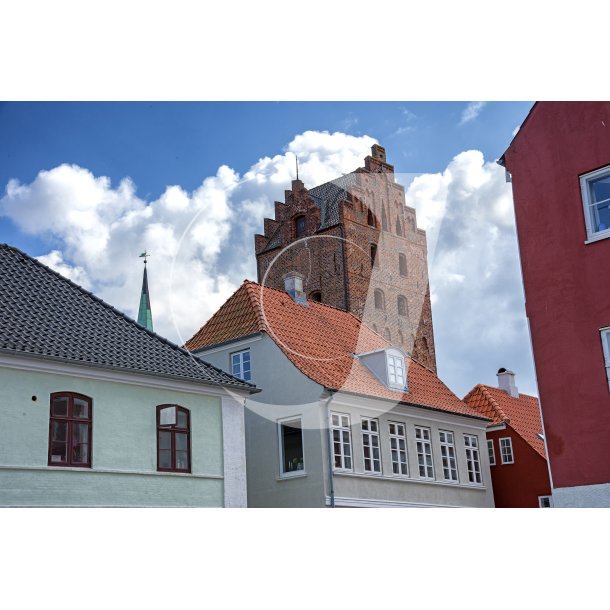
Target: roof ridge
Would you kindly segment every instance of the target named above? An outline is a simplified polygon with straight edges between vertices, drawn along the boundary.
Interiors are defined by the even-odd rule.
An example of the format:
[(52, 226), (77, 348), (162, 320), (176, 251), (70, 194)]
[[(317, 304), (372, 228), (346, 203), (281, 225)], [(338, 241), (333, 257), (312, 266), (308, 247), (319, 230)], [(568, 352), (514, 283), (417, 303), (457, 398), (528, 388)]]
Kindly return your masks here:
[(479, 384), (482, 392), (490, 402), (493, 408), (497, 410), (502, 419), (506, 423), (510, 423), (510, 419), (503, 410), (498, 403), (493, 397), (489, 391), (488, 387), (483, 384)]
[[(40, 267), (46, 272), (55, 276), (63, 282), (76, 289), (85, 296), (97, 302), (113, 314), (124, 319), (129, 323), (135, 326), (140, 330), (145, 332), (153, 338), (167, 345), (177, 352), (190, 358), (194, 357), (189, 351), (152, 331), (145, 327), (102, 299), (51, 268), (35, 258), (22, 251), (14, 246), (4, 243), (0, 243), (0, 248), (9, 250)], [(204, 361), (198, 357), (195, 357), (197, 366), (203, 365), (211, 368), (237, 380), (234, 376)], [(249, 383), (242, 380), (238, 380), (242, 383)], [(227, 382), (217, 381), (221, 384)]]
[[(226, 300), (216, 311), (211, 317), (202, 324), (198, 330), (194, 332), (189, 340), (185, 342), (185, 346), (193, 338), (197, 336), (204, 328), (210, 322), (219, 315), (227, 303), (237, 295), (239, 291), (243, 289), (245, 285), (248, 280), (244, 280), (240, 286), (236, 289), (233, 292)], [(188, 353), (192, 353), (188, 349)]]

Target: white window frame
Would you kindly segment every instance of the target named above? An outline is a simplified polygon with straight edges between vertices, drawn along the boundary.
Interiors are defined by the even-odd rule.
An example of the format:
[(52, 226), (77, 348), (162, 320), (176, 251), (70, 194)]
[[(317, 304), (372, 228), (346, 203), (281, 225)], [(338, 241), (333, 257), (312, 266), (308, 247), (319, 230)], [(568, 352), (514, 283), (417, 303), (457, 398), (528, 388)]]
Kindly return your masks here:
[[(587, 242), (593, 241), (610, 237), (610, 227), (601, 231), (595, 230), (592, 222), (591, 213), (594, 204), (591, 200), (590, 182), (605, 176), (610, 175), (610, 166), (607, 166), (580, 176), (580, 181), (582, 198), (587, 234)], [(601, 201), (606, 202), (610, 205), (610, 199), (606, 200)]]
[[(552, 495), (548, 495), (544, 496), (540, 496), (538, 497), (539, 507), (542, 508), (553, 508), (554, 506)], [(547, 507), (542, 506), (542, 502), (546, 499), (550, 500), (549, 501), (549, 506)]]
[(480, 457), (478, 439), (477, 435), (464, 434), (464, 440), (469, 484), (478, 485), (482, 484), (481, 462)]
[(489, 462), (490, 466), (492, 466), (496, 465), (495, 449), (493, 441), (493, 439), (488, 439), (487, 442), (489, 458)]
[[(230, 353), (230, 369), (232, 375), (246, 381), (250, 382), (252, 379), (252, 358), (249, 347), (247, 349), (234, 352)], [(249, 358), (249, 377), (246, 379), (244, 375), (244, 354), (248, 352)], [(239, 356), (238, 371), (239, 372), (235, 372), (233, 360), (234, 356)]]
[[(379, 419), (368, 417), (361, 418), (364, 472), (370, 474), (382, 474), (382, 463), (379, 429)], [(365, 447), (369, 449), (369, 458), (366, 457)], [(374, 450), (377, 449), (378, 457), (374, 458)], [(369, 462), (369, 466), (367, 469), (367, 459)]]
[[(349, 414), (334, 412), (330, 412), (331, 442), (333, 450), (333, 469), (336, 471), (353, 471), (353, 454), (351, 438), (351, 424)], [(340, 460), (340, 466), (336, 466), (336, 460), (338, 456)], [(338, 432), (339, 440), (335, 440), (335, 432)], [(336, 444), (339, 443), (339, 453), (336, 452)], [(349, 459), (350, 465), (345, 466), (347, 459)], [(346, 447), (349, 448), (349, 456), (345, 450)]]
[[(435, 476), (434, 463), (432, 447), (432, 437), (430, 428), (422, 426), (415, 426), (416, 451), (418, 459), (418, 471), (420, 479), (429, 480), (434, 480)], [(425, 475), (420, 474), (424, 468)], [(429, 449), (429, 453), (425, 452), (427, 447)], [(430, 458), (428, 463), (427, 457)]]
[[(514, 457), (514, 452), (512, 444), (512, 438), (508, 437), (499, 438), (499, 443), (501, 458), (501, 464), (512, 464), (515, 462)], [(508, 446), (510, 453), (510, 459), (505, 459), (505, 455), (504, 446)], [(507, 443), (503, 443), (503, 441), (508, 441)]]
[(600, 335), (602, 343), (603, 352), (607, 378), (610, 390), (610, 327), (600, 329)]
[[(445, 481), (459, 483), (457, 458), (455, 446), (455, 436), (452, 431), (444, 430), (439, 430), (439, 439), (441, 451), (442, 461), (443, 480)], [(451, 461), (453, 461), (453, 466), (451, 466)], [(444, 465), (446, 460), (447, 466)], [(450, 476), (446, 476), (448, 472)]]
[[(392, 476), (409, 477), (408, 452), (406, 424), (403, 422), (389, 421), (388, 427), (390, 442), (392, 470)], [(399, 472), (395, 472), (395, 465)], [(401, 440), (403, 447), (401, 450)]]
[(405, 360), (403, 355), (399, 353), (386, 351), (386, 366), (387, 370), (388, 386), (394, 388), (404, 390), (406, 386), (406, 382), (407, 378), (406, 373)]
[[(305, 450), (302, 423), (302, 416), (293, 416), (282, 418), (277, 420), (279, 455), (279, 472), (281, 478), (288, 478), (296, 476), (302, 476), (306, 475), (305, 464)], [(301, 440), (303, 455), (303, 468), (300, 470), (288, 471), (284, 471), (284, 451), (282, 431), (282, 425), (291, 423), (298, 421), (300, 425), (299, 426), (301, 430)]]

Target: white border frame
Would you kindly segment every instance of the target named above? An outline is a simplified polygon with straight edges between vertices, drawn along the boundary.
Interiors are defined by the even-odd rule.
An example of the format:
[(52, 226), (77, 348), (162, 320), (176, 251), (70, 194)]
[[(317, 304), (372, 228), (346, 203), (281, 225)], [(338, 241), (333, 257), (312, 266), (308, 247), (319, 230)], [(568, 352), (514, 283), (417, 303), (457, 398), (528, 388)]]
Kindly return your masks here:
[[(330, 440), (332, 452), (332, 460), (333, 472), (354, 472), (354, 450), (352, 436), (352, 427), (350, 414), (336, 411), (329, 411), (329, 432), (331, 436)], [(342, 462), (344, 465), (345, 461), (345, 455), (343, 449), (343, 431), (347, 431), (349, 440), (351, 465), (351, 468), (339, 467), (341, 468), (335, 466), (334, 438), (334, 430), (338, 430), (341, 432)], [(334, 426), (332, 419), (333, 415), (342, 416), (347, 417), (348, 423), (348, 427), (346, 428), (341, 425), (341, 419), (340, 422), (340, 426)]]
[[(499, 441), (500, 456), (501, 460), (501, 464), (515, 464), (515, 459), (514, 450), (511, 437), (503, 437), (498, 439)], [(507, 440), (509, 441), (511, 456), (511, 461), (504, 461), (504, 455), (502, 449), (502, 440)]]
[[(493, 439), (487, 439), (489, 462), (490, 466), (495, 466), (497, 463), (495, 451), (495, 446), (493, 442)], [(491, 454), (489, 451), (490, 446), (491, 448)], [(492, 462), (492, 458), (493, 456), (493, 460)]]
[[(406, 479), (410, 478), (410, 469), (408, 453), (409, 443), (408, 444), (407, 424), (404, 422), (393, 420), (388, 420), (388, 435), (390, 454), (389, 454), (391, 469), (390, 475), (394, 478)], [(398, 446), (398, 442), (400, 439), (404, 440), (405, 446), (404, 455), (405, 453), (405, 458), (406, 474), (400, 473), (394, 473), (392, 457), (392, 451), (391, 440), (393, 437), (397, 442), (397, 448), (399, 461), (399, 465), (401, 464), (400, 459), (400, 450)], [(394, 434), (390, 433), (390, 425), (398, 426), (402, 426), (405, 435)]]
[[(360, 420), (361, 426), (362, 457), (363, 459), (363, 471), (365, 474), (375, 476), (383, 474), (383, 463), (381, 447), (380, 424), (379, 419), (377, 418), (366, 416), (361, 416)], [(365, 444), (365, 435), (368, 435), (371, 443), (368, 448), (372, 451), (374, 448), (372, 444), (372, 437), (375, 436), (377, 437), (379, 456), (378, 463), (379, 461), (379, 470), (367, 470), (366, 465), (366, 458), (364, 454)], [(377, 433), (370, 430), (365, 430), (362, 426), (362, 424), (365, 420), (369, 422), (374, 421), (377, 426)], [(371, 458), (370, 456), (371, 465), (374, 465), (375, 460), (371, 453)]]
[[(305, 453), (305, 446), (303, 434), (303, 419), (302, 415), (295, 415), (293, 416), (283, 417), (276, 420), (277, 426), (278, 442), (279, 468), (278, 470), (280, 479), (288, 479), (307, 475)], [(284, 451), (282, 439), (282, 425), (297, 420), (300, 422), (301, 438), (303, 458), (303, 469), (289, 472), (283, 472), (284, 455)]]
[[(449, 483), (459, 484), (459, 468), (457, 454), (457, 450), (455, 442), (455, 432), (448, 430), (440, 429), (438, 430), (439, 436), (439, 444), (442, 461), (443, 456), (443, 447), (449, 448), (453, 448), (453, 458), (455, 462), (455, 469), (456, 479), (450, 479), (445, 477), (444, 467), (441, 461), (441, 466), (443, 481)], [(453, 439), (451, 443), (441, 440), (441, 434), (450, 434), (452, 439)], [(451, 458), (447, 454), (447, 461)], [(451, 471), (450, 464), (447, 468)]]
[(610, 176), (610, 165), (604, 167), (582, 175), (579, 177), (581, 190), (581, 194), (587, 235), (587, 241), (584, 243), (589, 243), (610, 237), (610, 228), (600, 231), (594, 231), (591, 222), (590, 212), (592, 203), (590, 199), (589, 185), (590, 181), (600, 178), (607, 175)]
[(608, 383), (609, 388), (610, 390), (610, 327), (604, 327), (599, 329), (602, 346), (604, 361)]
[[(434, 463), (434, 453), (432, 429), (426, 426), (416, 425), (414, 426), (415, 448), (415, 452), (417, 456), (417, 472), (419, 480), (436, 480), (436, 469)], [(430, 444), (430, 453), (432, 469), (432, 476), (421, 476), (420, 470), (419, 455), (417, 447), (418, 442)], [(423, 437), (419, 439), (417, 437), (417, 432), (418, 428), (424, 431), (428, 430), (428, 441)], [(425, 465), (426, 473), (427, 471), (427, 465)], [(424, 451), (423, 455), (426, 455)]]

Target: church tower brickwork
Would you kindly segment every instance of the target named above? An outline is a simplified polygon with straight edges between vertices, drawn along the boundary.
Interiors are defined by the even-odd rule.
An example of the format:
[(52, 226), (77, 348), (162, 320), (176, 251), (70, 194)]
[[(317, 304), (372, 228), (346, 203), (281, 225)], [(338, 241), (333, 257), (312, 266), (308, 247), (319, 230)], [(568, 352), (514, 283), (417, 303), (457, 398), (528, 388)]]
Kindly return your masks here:
[(292, 181), (292, 189), (285, 191), (285, 202), (275, 202), (275, 218), (264, 220), (264, 235), (255, 235), (258, 281), (270, 287), (284, 289), (283, 274), (296, 270), (305, 276), (304, 289), (308, 297), (354, 313), (369, 326), (411, 355), (419, 362), (436, 372), (436, 364), (427, 263), (426, 232), (417, 228), (415, 210), (406, 206), (404, 188), (395, 182), (393, 166), (387, 163), (384, 148), (375, 144), (370, 155), (365, 158), (364, 167), (328, 183), (309, 189), (299, 179)]

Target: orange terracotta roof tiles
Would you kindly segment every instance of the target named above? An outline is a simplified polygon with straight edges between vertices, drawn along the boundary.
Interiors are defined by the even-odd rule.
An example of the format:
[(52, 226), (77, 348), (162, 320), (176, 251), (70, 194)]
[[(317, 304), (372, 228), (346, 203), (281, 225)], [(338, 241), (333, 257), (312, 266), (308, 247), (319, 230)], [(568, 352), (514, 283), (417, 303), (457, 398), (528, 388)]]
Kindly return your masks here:
[(520, 393), (518, 398), (512, 397), (502, 389), (478, 384), (464, 398), (464, 402), (483, 415), (492, 418), (492, 425), (502, 422), (513, 429), (546, 460), (546, 454), (543, 440), (537, 434), (543, 431), (538, 400), (536, 397)]
[(354, 355), (388, 347), (390, 343), (367, 326), (351, 313), (320, 303), (308, 300), (308, 306), (297, 304), (286, 292), (265, 287), (246, 280), (219, 310), (185, 345), (188, 350), (194, 351), (261, 331), (267, 333), (296, 367), (309, 378), (327, 388), (424, 406), (474, 417), (482, 417), (479, 412), (467, 406), (431, 371), (413, 359), (409, 359), (408, 374), (408, 392), (402, 393), (389, 389)]

